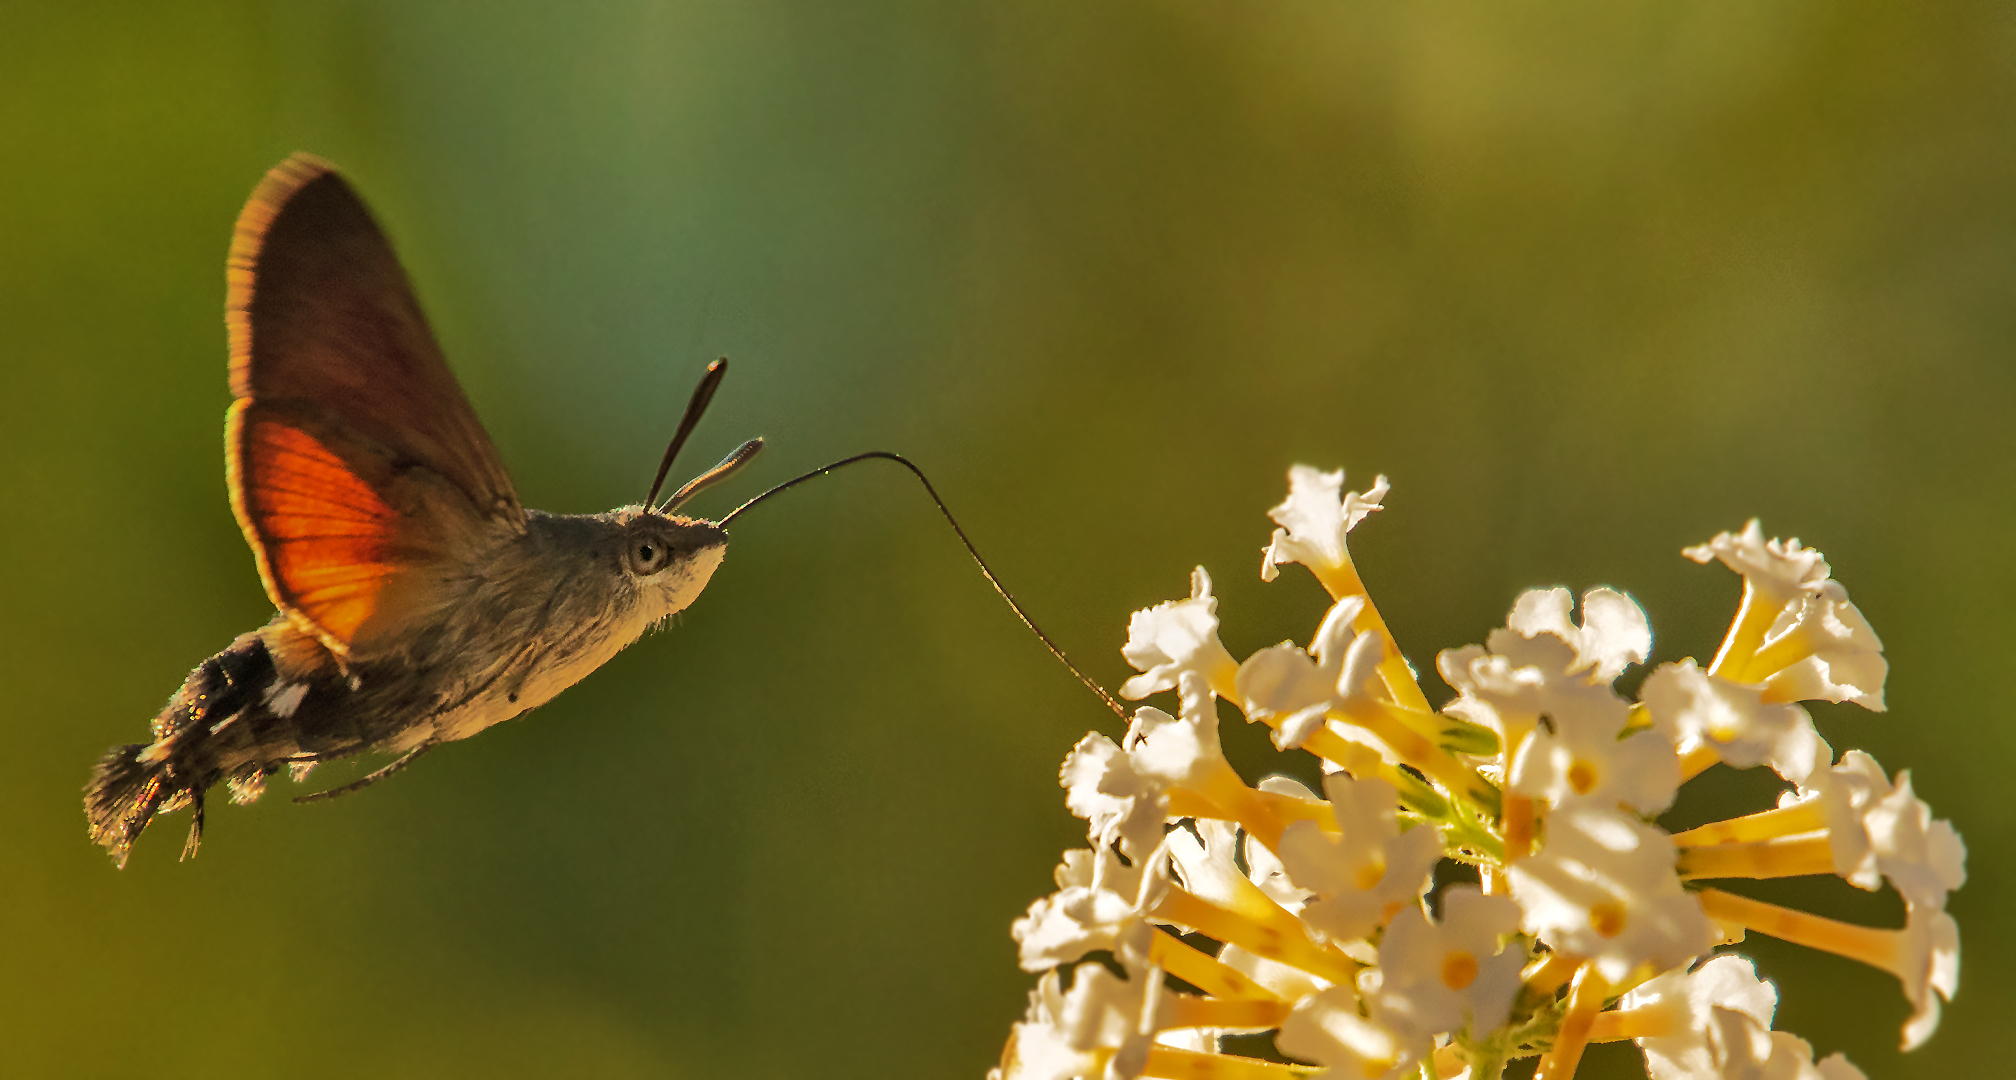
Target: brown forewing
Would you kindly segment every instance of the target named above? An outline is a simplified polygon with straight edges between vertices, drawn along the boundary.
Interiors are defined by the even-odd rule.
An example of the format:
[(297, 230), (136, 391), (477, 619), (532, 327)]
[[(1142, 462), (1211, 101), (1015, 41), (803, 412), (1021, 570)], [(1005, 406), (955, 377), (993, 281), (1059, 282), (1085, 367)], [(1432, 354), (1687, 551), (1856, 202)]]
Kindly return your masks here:
[(227, 426), (227, 463), (234, 511), (253, 549), (271, 599), (341, 657), (369, 636), (393, 630), (392, 596), (417, 601), (425, 590), (395, 587), (422, 583), (475, 532), (522, 529), (523, 512), (503, 464), (440, 352), (389, 244), (347, 184), (323, 162), (299, 154), (269, 172), (240, 216), (228, 267), (232, 408)]

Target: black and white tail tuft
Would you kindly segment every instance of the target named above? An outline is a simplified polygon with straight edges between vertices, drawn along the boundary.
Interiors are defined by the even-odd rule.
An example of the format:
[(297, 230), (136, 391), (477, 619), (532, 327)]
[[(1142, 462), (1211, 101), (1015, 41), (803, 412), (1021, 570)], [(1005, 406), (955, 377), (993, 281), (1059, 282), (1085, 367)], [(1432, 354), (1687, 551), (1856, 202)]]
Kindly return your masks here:
[(85, 805), (91, 839), (105, 847), (117, 866), (123, 868), (137, 839), (158, 813), (193, 805), (195, 810), (190, 833), (184, 845), (183, 858), (193, 855), (200, 843), (203, 825), (203, 792), (178, 779), (174, 766), (166, 762), (148, 762), (141, 760), (146, 744), (131, 744), (113, 748), (96, 764), (85, 790)]

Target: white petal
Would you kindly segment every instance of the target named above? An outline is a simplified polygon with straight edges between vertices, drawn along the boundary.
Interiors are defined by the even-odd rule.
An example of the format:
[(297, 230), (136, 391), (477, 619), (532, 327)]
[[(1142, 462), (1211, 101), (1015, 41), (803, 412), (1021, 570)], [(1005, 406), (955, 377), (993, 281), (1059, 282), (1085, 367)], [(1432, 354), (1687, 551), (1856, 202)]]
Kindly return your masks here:
[(1368, 684), (1378, 677), (1378, 668), (1386, 656), (1386, 642), (1382, 636), (1374, 633), (1362, 633), (1352, 640), (1349, 648), (1342, 658), (1341, 669), (1336, 677), (1335, 691), (1340, 698), (1361, 698), (1369, 693)]
[(1838, 703), (1851, 702), (1877, 712), (1886, 711), (1883, 688), (1887, 675), (1887, 660), (1879, 653), (1866, 652), (1810, 656), (1767, 677), (1764, 682), (1774, 700), (1789, 701), (1822, 700)]
[(1703, 744), (1713, 749), (1720, 760), (1739, 769), (1765, 764), (1797, 783), (1807, 779), (1830, 751), (1820, 739), (1809, 716), (1796, 705), (1765, 703), (1763, 688), (1734, 682), (1706, 673), (1691, 658), (1654, 669), (1641, 688), (1641, 699), (1655, 726), (1684, 752)]
[(1652, 638), (1648, 619), (1640, 606), (1626, 594), (1605, 587), (1583, 593), (1582, 602), (1583, 626), (1579, 652), (1583, 660), (1590, 664), (1598, 678), (1607, 681), (1616, 678), (1629, 664), (1642, 663), (1650, 656)]
[(1758, 519), (1751, 519), (1741, 534), (1721, 533), (1705, 544), (1683, 550), (1685, 556), (1699, 563), (1717, 559), (1743, 576), (1747, 582), (1770, 597), (1785, 600), (1815, 591), (1829, 578), (1830, 568), (1819, 551), (1802, 547), (1797, 539), (1765, 541)]
[(1264, 581), (1273, 581), (1279, 565), (1297, 561), (1312, 567), (1337, 567), (1347, 562), (1345, 535), (1367, 515), (1382, 508), (1381, 501), (1389, 489), (1386, 477), (1378, 477), (1372, 489), (1362, 495), (1353, 492), (1340, 497), (1344, 480), (1344, 471), (1324, 472), (1299, 464), (1290, 469), (1290, 491), (1286, 500), (1269, 511), (1269, 516), (1280, 525), (1263, 555), (1261, 575)]
[[(1130, 757), (1135, 768), (1144, 775), (1170, 783), (1193, 783), (1217, 773), (1224, 759), (1219, 740), (1218, 721), (1213, 708), (1216, 700), (1207, 695), (1185, 694), (1185, 707), (1182, 717), (1171, 717), (1162, 711), (1147, 707), (1137, 710), (1137, 720), (1128, 737)], [(1202, 677), (1186, 672), (1184, 680), (1194, 683)]]
[(1529, 639), (1545, 633), (1561, 639), (1575, 651), (1575, 662), (1565, 670), (1576, 672), (1588, 671), (1606, 683), (1616, 678), (1629, 664), (1643, 662), (1650, 654), (1651, 635), (1648, 621), (1636, 602), (1621, 592), (1605, 588), (1586, 591), (1582, 598), (1582, 622), (1578, 625), (1571, 617), (1573, 598), (1566, 588), (1527, 591), (1517, 599), (1506, 627)]
[(1255, 652), (1239, 668), (1234, 682), (1244, 712), (1258, 719), (1297, 712), (1313, 707), (1327, 707), (1334, 695), (1334, 676), (1326, 677), (1318, 664), (1303, 650), (1287, 641)]
[(1868, 1080), (1867, 1075), (1848, 1060), (1844, 1054), (1838, 1052), (1818, 1061), (1816, 1068), (1820, 1080)]
[(1311, 642), (1308, 651), (1324, 669), (1336, 672), (1343, 663), (1345, 653), (1359, 636), (1354, 628), (1355, 622), (1363, 610), (1367, 598), (1361, 595), (1351, 595), (1337, 601), (1326, 614)]
[(1328, 704), (1324, 703), (1287, 715), (1272, 733), (1272, 741), (1277, 748), (1284, 751), (1301, 748), (1317, 731), (1325, 727)]
[(1898, 972), (1906, 996), (1915, 1009), (1903, 1029), (1902, 1049), (1909, 1051), (1923, 1044), (1936, 1031), (1940, 1018), (1940, 999), (1950, 1000), (1957, 989), (1960, 962), (1957, 922), (1945, 911), (1907, 907), (1905, 942)]
[(1192, 572), (1192, 596), (1186, 600), (1166, 602), (1134, 613), (1130, 619), (1128, 643), (1122, 648), (1123, 656), (1141, 673), (1122, 684), (1121, 695), (1131, 700), (1176, 687), (1180, 674), (1190, 670), (1211, 678), (1229, 672), (1236, 665), (1219, 640), (1215, 598), (1210, 595), (1210, 579), (1201, 566)]
[[(1088, 839), (1101, 846), (1117, 838), (1130, 856), (1143, 856), (1161, 840), (1167, 802), (1167, 780), (1140, 773), (1132, 757), (1103, 735), (1089, 733), (1068, 753), (1060, 773), (1060, 782), (1067, 790), (1067, 806), (1073, 814), (1088, 821)], [(1144, 724), (1143, 712), (1167, 718), (1161, 711), (1143, 707), (1136, 715), (1136, 729)]]
[(1388, 1028), (1358, 1015), (1356, 991), (1349, 987), (1337, 986), (1300, 1000), (1276, 1037), (1276, 1045), (1283, 1053), (1324, 1066), (1334, 1075), (1375, 1080), (1406, 1074), (1427, 1048), (1426, 1040), (1410, 1041)]

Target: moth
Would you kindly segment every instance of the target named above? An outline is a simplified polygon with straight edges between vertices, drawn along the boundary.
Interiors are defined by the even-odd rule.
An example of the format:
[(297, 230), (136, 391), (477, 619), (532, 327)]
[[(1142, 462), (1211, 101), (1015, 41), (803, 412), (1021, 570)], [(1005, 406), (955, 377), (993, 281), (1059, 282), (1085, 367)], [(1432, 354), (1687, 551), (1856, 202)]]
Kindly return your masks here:
[(122, 868), (137, 838), (161, 812), (192, 810), (184, 858), (202, 843), (206, 793), (221, 781), (238, 804), (259, 799), (269, 777), (286, 768), (298, 781), (316, 764), (375, 751), (401, 755), (391, 765), (317, 798), (353, 790), (394, 773), (431, 749), (469, 736), (548, 701), (695, 600), (722, 562), (729, 536), (722, 524), (674, 513), (687, 498), (738, 470), (762, 447), (756, 438), (655, 506), (663, 478), (726, 371), (718, 361), (699, 385), (644, 502), (596, 515), (555, 515), (523, 507), (494, 446), (441, 354), (391, 246), (351, 187), (327, 162), (297, 154), (267, 173), (237, 221), (226, 274), (231, 393), (225, 440), (229, 499), (277, 615), (197, 666), (152, 723), (150, 742), (115, 747), (96, 764), (84, 795), (90, 835)]
[(159, 813), (192, 810), (183, 858), (196, 854), (203, 838), (207, 792), (223, 782), (236, 803), (251, 803), (282, 768), (298, 781), (318, 764), (376, 751), (400, 756), (359, 780), (297, 799), (310, 802), (354, 791), (396, 773), (426, 752), (521, 714), (553, 698), (694, 601), (724, 559), (729, 521), (772, 496), (859, 461), (892, 460), (915, 476), (992, 587), (1056, 659), (1124, 721), (1130, 714), (1040, 629), (995, 576), (921, 469), (900, 454), (879, 450), (856, 454), (775, 485), (714, 522), (675, 513), (689, 498), (740, 471), (764, 445), (753, 438), (658, 503), (665, 477), (725, 376), (726, 361), (712, 363), (691, 398), (643, 502), (596, 515), (557, 515), (523, 508), (498, 454), (443, 357), (393, 250), (357, 195), (328, 162), (299, 153), (269, 171), (238, 218), (226, 270), (232, 402), (225, 423), (229, 500), (277, 614), (194, 669), (151, 724), (151, 742), (113, 747), (95, 766), (84, 793), (89, 834), (123, 868), (138, 838)]

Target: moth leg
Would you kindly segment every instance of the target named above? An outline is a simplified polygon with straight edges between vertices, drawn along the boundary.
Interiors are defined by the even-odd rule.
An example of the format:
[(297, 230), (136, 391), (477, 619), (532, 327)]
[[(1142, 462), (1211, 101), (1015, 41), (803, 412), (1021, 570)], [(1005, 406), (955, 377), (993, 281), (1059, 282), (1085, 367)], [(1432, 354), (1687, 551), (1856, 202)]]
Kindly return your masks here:
[(357, 791), (376, 783), (402, 770), (423, 754), (432, 749), (439, 743), (429, 741), (421, 744), (400, 758), (356, 781), (334, 788), (294, 798), (295, 803), (306, 803), (330, 799)]
[(201, 843), (205, 822), (205, 793), (202, 789), (193, 790), (192, 801), (192, 816), (191, 825), (180, 858), (186, 860), (196, 855)]
[(260, 767), (255, 766), (229, 778), (227, 782), (232, 803), (243, 805), (256, 802), (264, 792), (267, 780), (273, 770), (272, 766)]

